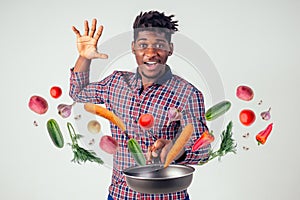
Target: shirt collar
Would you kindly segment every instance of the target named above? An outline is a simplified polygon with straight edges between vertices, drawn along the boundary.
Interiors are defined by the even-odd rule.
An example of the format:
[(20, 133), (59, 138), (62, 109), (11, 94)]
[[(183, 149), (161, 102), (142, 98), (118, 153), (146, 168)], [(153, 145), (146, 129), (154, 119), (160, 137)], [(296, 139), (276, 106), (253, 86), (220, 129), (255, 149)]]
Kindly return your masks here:
[[(153, 84), (161, 85), (171, 79), (173, 74), (172, 73), (172, 72), (169, 66), (167, 64), (166, 66), (166, 70), (163, 76), (162, 76)], [(136, 79), (138, 79), (142, 80), (142, 78), (139, 72), (138, 73), (138, 69), (137, 67), (136, 74)]]

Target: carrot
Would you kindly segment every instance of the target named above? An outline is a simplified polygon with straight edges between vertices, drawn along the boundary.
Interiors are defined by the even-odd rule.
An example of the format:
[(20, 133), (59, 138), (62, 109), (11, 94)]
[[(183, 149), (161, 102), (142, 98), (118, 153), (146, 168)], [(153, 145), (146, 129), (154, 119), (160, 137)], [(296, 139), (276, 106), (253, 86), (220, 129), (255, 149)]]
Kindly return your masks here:
[(192, 135), (193, 131), (193, 125), (189, 123), (189, 124), (186, 125), (179, 136), (176, 141), (167, 155), (166, 160), (164, 166), (164, 168), (168, 167), (170, 164), (176, 157), (184, 147), (189, 140)]
[(105, 108), (95, 104), (91, 103), (85, 103), (84, 105), (84, 109), (89, 112), (93, 114), (94, 114), (98, 115), (107, 119), (114, 124), (119, 127), (122, 131), (126, 131), (126, 129), (125, 125), (122, 120), (118, 117), (112, 112)]

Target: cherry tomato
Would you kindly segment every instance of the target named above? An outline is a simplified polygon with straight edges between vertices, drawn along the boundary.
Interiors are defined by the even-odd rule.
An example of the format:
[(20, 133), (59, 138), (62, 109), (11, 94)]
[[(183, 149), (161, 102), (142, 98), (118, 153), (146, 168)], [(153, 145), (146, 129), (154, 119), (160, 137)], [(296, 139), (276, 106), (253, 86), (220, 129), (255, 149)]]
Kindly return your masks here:
[(60, 97), (62, 94), (62, 89), (61, 88), (57, 86), (53, 86), (53, 88), (52, 86), (50, 90), (50, 94), (54, 99), (55, 97), (55, 99)]
[(154, 123), (154, 118), (152, 114), (146, 113), (147, 114), (142, 114), (139, 119), (139, 124), (142, 128), (147, 129), (149, 129), (153, 127)]
[(241, 111), (239, 115), (240, 122), (244, 125), (246, 126), (250, 126), (256, 119), (256, 115), (255, 114), (252, 110), (246, 109), (245, 109)]

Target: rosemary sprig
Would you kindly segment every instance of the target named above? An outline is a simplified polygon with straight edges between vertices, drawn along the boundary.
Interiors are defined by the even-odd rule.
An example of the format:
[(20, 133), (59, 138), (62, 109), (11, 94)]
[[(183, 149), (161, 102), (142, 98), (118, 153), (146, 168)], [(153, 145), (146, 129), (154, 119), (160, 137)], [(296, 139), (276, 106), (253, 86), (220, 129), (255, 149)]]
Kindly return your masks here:
[(227, 129), (223, 131), (221, 137), (221, 141), (220, 148), (216, 151), (212, 152), (214, 151), (210, 150), (209, 155), (209, 157), (207, 161), (203, 163), (204, 162), (200, 162), (200, 164), (204, 164), (213, 159), (217, 157), (220, 162), (222, 156), (223, 156), (230, 152), (235, 153), (236, 153), (236, 149), (237, 145), (232, 137), (232, 121), (230, 121), (226, 128)]
[[(72, 143), (73, 144), (69, 144), (71, 147), (74, 154), (74, 156), (72, 160), (70, 161), (75, 162), (76, 162), (79, 164), (87, 162), (85, 161), (95, 162), (100, 164), (104, 164), (104, 162), (98, 157), (96, 155), (92, 150), (87, 150), (83, 148), (78, 145), (78, 139), (79, 139), (84, 136), (77, 134), (75, 134), (75, 131), (71, 123), (69, 122), (68, 121), (67, 125), (70, 137), (71, 137)], [(72, 128), (72, 132), (71, 130)]]

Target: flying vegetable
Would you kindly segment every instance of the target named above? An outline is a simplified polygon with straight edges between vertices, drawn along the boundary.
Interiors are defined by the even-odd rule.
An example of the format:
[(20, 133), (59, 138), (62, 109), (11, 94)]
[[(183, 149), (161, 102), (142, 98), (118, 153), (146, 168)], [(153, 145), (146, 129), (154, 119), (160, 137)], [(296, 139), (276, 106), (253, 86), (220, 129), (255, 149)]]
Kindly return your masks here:
[(270, 123), (265, 129), (261, 131), (256, 135), (256, 139), (258, 142), (258, 144), (265, 144), (266, 141), (271, 132), (273, 127), (273, 123)]

